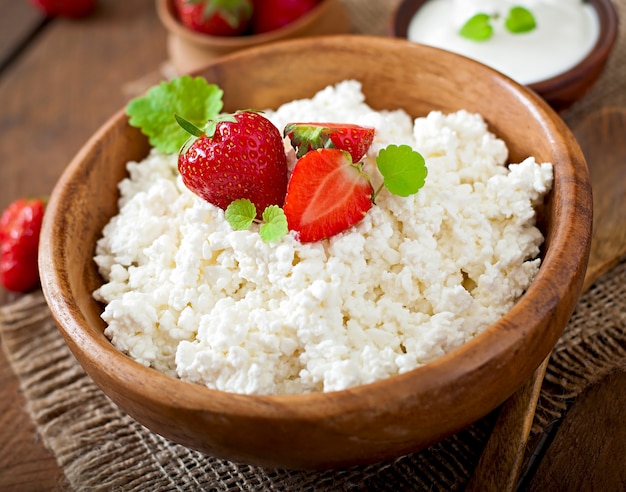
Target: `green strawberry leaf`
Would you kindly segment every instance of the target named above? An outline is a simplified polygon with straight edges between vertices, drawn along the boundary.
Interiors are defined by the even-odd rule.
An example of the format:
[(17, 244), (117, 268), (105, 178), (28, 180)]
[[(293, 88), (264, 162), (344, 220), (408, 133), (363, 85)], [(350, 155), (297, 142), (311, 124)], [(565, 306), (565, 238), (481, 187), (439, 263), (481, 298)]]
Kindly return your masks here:
[(515, 6), (511, 8), (505, 22), (505, 26), (510, 33), (524, 33), (532, 31), (536, 28), (536, 21), (532, 13), (526, 8), (519, 6)]
[(283, 210), (279, 207), (275, 205), (271, 205), (265, 209), (262, 215), (264, 222), (260, 227), (260, 234), (262, 239), (267, 242), (275, 241), (286, 235), (288, 232), (288, 226), (286, 216)]
[(493, 28), (491, 24), (491, 15), (484, 13), (477, 13), (469, 19), (466, 22), (461, 28), (459, 32), (460, 35), (465, 38), (474, 41), (485, 41), (492, 37), (493, 33)]
[(408, 145), (390, 145), (380, 151), (376, 160), (379, 170), (383, 176), (384, 180), (384, 186), (392, 193), (396, 195), (405, 197), (416, 193), (424, 186), (427, 173), (427, 169), (423, 156)]
[(239, 199), (232, 202), (225, 210), (225, 218), (234, 230), (247, 230), (255, 220), (256, 214), (256, 207), (249, 199)]
[(129, 117), (129, 125), (140, 128), (149, 139), (151, 145), (161, 152), (166, 153), (177, 153), (190, 136), (177, 122), (175, 114), (181, 115), (195, 126), (203, 128), (209, 119), (216, 118), (223, 106), (222, 98), (223, 92), (218, 86), (208, 83), (204, 78), (185, 75), (152, 87), (144, 96), (136, 98), (130, 101), (126, 108), (126, 113)]

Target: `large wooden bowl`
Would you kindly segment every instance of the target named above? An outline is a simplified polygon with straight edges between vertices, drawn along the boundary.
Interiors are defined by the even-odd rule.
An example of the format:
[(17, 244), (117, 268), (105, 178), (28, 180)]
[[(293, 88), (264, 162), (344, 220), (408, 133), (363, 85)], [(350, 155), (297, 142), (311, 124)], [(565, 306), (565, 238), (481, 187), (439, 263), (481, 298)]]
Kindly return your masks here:
[(136, 128), (131, 128), (121, 110), (90, 139), (64, 172), (50, 199), (41, 238), (40, 265), (44, 293), (56, 322), (71, 351), (100, 388), (127, 413), (149, 428), (177, 442), (222, 458), (274, 467), (299, 468), (336, 467), (383, 460), (418, 450), (463, 428), (495, 409), (531, 375), (557, 341), (577, 301), (589, 251), (592, 210), (588, 172), (581, 150), (562, 120), (537, 95), (486, 67), (457, 55), (395, 39), (358, 36), (340, 36), (288, 41), (230, 55), (205, 68), (201, 74), (224, 89), (226, 110), (275, 107), (294, 98), (308, 97), (328, 85), (349, 78), (361, 80), (368, 102), (377, 109), (402, 107), (416, 117), (433, 110), (452, 111), (463, 108), (483, 114), (492, 130), (508, 143), (514, 162), (531, 155), (554, 164), (555, 176), (554, 188), (540, 214), (540, 224), (547, 237), (541, 269), (527, 292), (509, 312), (472, 341), (436, 361), (405, 374), (340, 392), (285, 396), (247, 396), (216, 391), (174, 379), (140, 365), (116, 350), (103, 334), (102, 308), (90, 295), (102, 282), (92, 259), (95, 244), (105, 223), (117, 212), (117, 184), (125, 175), (125, 162), (145, 157), (149, 143)]
[[(619, 27), (618, 14), (611, 0), (588, 0), (589, 4), (595, 9), (599, 23), (599, 37), (588, 55), (573, 67), (555, 76), (527, 85), (533, 90), (543, 97), (557, 112), (566, 109), (587, 93), (596, 82), (603, 71), (617, 39)], [(407, 39), (409, 26), (412, 19), (417, 12), (428, 0), (402, 0), (398, 5), (391, 20), (389, 27), (389, 35)]]

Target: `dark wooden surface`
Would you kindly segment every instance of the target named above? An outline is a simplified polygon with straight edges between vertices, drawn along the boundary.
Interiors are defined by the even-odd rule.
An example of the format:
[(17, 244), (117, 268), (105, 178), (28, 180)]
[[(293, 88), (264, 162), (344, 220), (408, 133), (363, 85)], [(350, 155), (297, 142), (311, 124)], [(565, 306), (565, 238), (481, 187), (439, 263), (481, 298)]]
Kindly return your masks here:
[[(21, 195), (48, 194), (64, 168), (87, 138), (110, 116), (125, 104), (134, 87), (133, 83), (159, 71), (166, 58), (165, 32), (158, 21), (153, 0), (100, 0), (97, 11), (88, 18), (79, 20), (54, 19), (46, 20), (25, 0), (0, 0), (0, 113), (0, 209)], [(64, 489), (63, 474), (53, 457), (42, 445), (24, 408), (25, 402), (4, 353), (0, 351), (0, 491), (30, 491)], [(0, 303), (10, 302), (11, 296), (2, 290), (0, 294)]]

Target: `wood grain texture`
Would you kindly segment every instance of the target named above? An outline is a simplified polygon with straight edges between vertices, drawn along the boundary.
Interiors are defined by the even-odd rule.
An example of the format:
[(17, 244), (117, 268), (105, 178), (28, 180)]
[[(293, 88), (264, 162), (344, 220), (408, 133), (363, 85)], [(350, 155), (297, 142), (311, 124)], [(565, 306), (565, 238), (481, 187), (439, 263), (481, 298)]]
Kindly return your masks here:
[[(68, 168), (51, 199), (42, 234), (41, 262), (44, 293), (70, 348), (97, 384), (125, 411), (151, 429), (175, 441), (218, 457), (276, 467), (299, 468), (324, 468), (379, 461), (411, 452), (466, 427), (498, 406), (531, 376), (559, 337), (577, 302), (587, 259), (591, 226), (591, 187), (580, 149), (560, 118), (534, 94), (481, 65), (449, 53), (398, 40), (360, 36), (281, 42), (232, 54), (207, 67), (201, 74), (224, 89), (225, 110), (274, 107), (296, 98), (308, 97), (327, 85), (349, 78), (361, 80), (368, 101), (376, 108), (403, 108), (416, 117), (433, 110), (451, 111), (463, 109), (482, 113), (495, 133), (507, 142), (513, 162), (532, 153), (539, 160), (555, 163), (555, 186), (539, 216), (547, 239), (543, 264), (532, 286), (509, 313), (476, 338), (450, 354), (406, 374), (340, 392), (287, 396), (233, 395), (176, 380), (137, 364), (117, 351), (104, 336), (100, 308), (90, 294), (100, 282), (91, 255), (102, 226), (116, 211), (117, 184), (127, 159), (147, 151), (145, 136), (127, 126), (126, 117), (121, 113), (94, 136)], [(418, 74), (405, 66), (420, 66)]]
[[(4, 161), (0, 165), (0, 208), (21, 195), (49, 194), (64, 168), (88, 137), (127, 100), (126, 84), (155, 71), (166, 58), (165, 33), (158, 21), (153, 0), (99, 0), (99, 7), (92, 17), (80, 20), (54, 19), (20, 54), (0, 76), (0, 127), (2, 131), (0, 146)], [(63, 475), (54, 458), (42, 445), (24, 408), (25, 403), (4, 353), (0, 351), (0, 491), (23, 491), (54, 490), (62, 481)], [(0, 0), (0, 56), (9, 51), (24, 35), (28, 35), (41, 17), (26, 1)], [(0, 303), (4, 304), (15, 297), (1, 291)]]
[(541, 462), (534, 479), (528, 488), (528, 492), (555, 491), (626, 491), (626, 426), (624, 422), (626, 415), (626, 400), (623, 395), (626, 384), (626, 369), (620, 369), (613, 372), (581, 394), (568, 412), (547, 452)]

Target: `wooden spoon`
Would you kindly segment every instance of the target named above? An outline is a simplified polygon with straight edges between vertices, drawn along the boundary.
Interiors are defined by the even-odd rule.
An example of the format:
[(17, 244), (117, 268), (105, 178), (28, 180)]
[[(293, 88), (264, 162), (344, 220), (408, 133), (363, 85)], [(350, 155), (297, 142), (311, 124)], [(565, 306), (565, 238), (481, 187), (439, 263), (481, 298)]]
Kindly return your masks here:
[[(587, 116), (573, 131), (583, 151), (589, 167), (593, 192), (593, 221), (591, 251), (583, 286), (583, 293), (597, 280), (619, 262), (626, 254), (626, 108), (604, 108)], [(523, 463), (526, 447), (545, 373), (550, 359), (549, 354), (529, 380), (505, 402), (473, 476), (466, 491), (492, 490), (505, 491), (515, 490)]]

